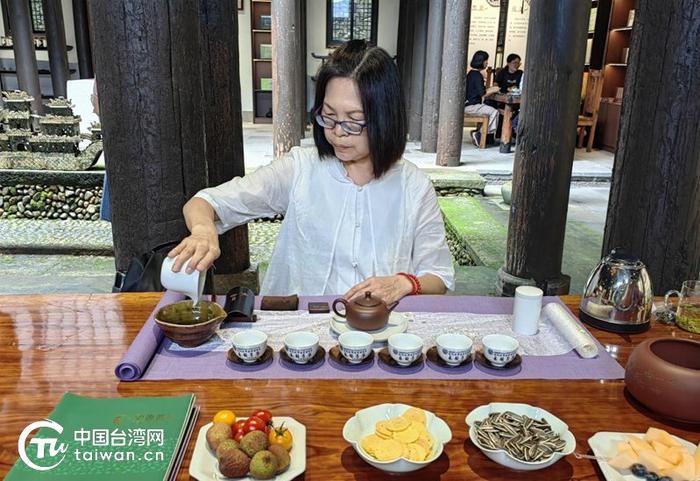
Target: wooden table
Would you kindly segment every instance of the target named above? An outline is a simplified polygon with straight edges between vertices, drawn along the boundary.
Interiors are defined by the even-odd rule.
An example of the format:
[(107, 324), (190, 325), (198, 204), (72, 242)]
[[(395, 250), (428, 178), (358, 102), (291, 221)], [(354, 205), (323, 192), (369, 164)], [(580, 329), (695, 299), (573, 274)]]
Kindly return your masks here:
[(503, 93), (499, 92), (489, 97), (496, 102), (504, 104), (503, 119), (501, 134), (501, 141), (500, 152), (509, 154), (512, 135), (512, 127), (513, 105), (520, 105), (521, 100), (521, 96), (508, 93)]
[[(65, 391), (94, 396), (174, 395), (194, 391), (202, 408), (196, 429), (208, 422), (215, 412), (228, 407), (244, 416), (257, 407), (269, 408), (277, 415), (293, 416), (307, 426), (307, 470), (302, 480), (398, 480), (367, 465), (342, 438), (342, 426), (357, 409), (382, 402), (405, 402), (435, 412), (449, 424), (454, 437), (441, 457), (427, 468), (403, 479), (438, 480), (465, 480), (478, 479), (501, 480), (587, 480), (602, 479), (597, 463), (568, 456), (546, 470), (529, 473), (510, 471), (488, 460), (467, 438), (464, 416), (476, 406), (493, 401), (526, 402), (547, 409), (567, 422), (576, 438), (578, 451), (589, 452), (586, 440), (597, 431), (645, 431), (649, 425), (660, 426), (696, 444), (700, 436), (691, 426), (670, 425), (654, 419), (641, 408), (634, 407), (625, 394), (623, 381), (539, 381), (535, 380), (453, 381), (358, 380), (338, 382), (325, 380), (293, 381), (263, 379), (237, 382), (209, 380), (185, 382), (178, 381), (120, 382), (114, 377), (113, 369), (158, 301), (160, 294), (123, 294), (119, 295), (56, 295), (0, 296), (0, 322), (2, 375), (0, 379), (0, 477), (4, 476), (16, 460), (18, 435), (28, 424), (48, 415)], [(693, 338), (690, 334), (675, 328), (655, 324), (649, 332), (631, 337), (596, 331), (596, 335), (624, 365), (636, 343), (648, 338), (667, 335)], [(194, 441), (190, 443), (178, 480), (189, 480), (188, 469)], [(577, 313), (578, 297), (563, 297), (565, 303)]]

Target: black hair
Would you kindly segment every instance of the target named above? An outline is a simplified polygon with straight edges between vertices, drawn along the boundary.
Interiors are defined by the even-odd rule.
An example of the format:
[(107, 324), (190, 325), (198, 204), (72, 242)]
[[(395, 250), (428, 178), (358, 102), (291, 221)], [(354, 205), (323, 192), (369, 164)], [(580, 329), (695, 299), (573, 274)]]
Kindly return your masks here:
[(521, 57), (518, 55), (514, 53), (512, 53), (507, 56), (506, 63), (509, 63), (517, 59), (521, 61)]
[[(365, 40), (351, 40), (334, 50), (327, 61), (320, 68), (317, 74), (315, 98), (313, 109), (314, 114), (322, 108), (328, 83), (335, 77), (349, 78), (356, 82), (361, 97), (369, 144), (369, 154), (373, 164), (374, 176), (378, 178), (390, 169), (402, 156), (406, 145), (407, 129), (406, 109), (398, 69), (393, 60), (386, 51), (378, 47), (370, 47)], [(320, 157), (335, 157), (335, 152), (331, 144), (326, 140), (323, 127), (314, 122), (313, 127), (314, 140)]]
[(481, 50), (477, 50), (474, 54), (470, 63), (470, 67), (474, 69), (481, 70), (484, 68), (484, 63), (489, 57), (488, 53)]

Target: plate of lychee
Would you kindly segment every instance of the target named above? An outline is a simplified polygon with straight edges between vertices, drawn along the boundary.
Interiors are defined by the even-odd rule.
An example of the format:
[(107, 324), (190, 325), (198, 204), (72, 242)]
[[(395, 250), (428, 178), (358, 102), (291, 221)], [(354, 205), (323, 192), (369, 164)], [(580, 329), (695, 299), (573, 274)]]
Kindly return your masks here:
[[(188, 473), (199, 481), (208, 481), (234, 479), (242, 481), (262, 480), (289, 481), (304, 472), (306, 467), (306, 427), (291, 417), (276, 416), (271, 419), (269, 432), (262, 430), (253, 430), (241, 436), (235, 436), (231, 426), (225, 423), (213, 422), (205, 425), (199, 430)], [(275, 433), (289, 442), (274, 442)]]

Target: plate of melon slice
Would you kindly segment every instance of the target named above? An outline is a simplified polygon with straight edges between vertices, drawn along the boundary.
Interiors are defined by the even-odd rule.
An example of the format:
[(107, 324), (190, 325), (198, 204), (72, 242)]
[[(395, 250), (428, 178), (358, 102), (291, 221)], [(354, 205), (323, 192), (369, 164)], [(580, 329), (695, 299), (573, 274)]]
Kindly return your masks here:
[(645, 473), (654, 473), (660, 481), (700, 481), (700, 447), (680, 438), (676, 437), (661, 429), (651, 427), (644, 433), (598, 432), (587, 441), (596, 457), (608, 460), (599, 462), (600, 467), (607, 481), (644, 481), (648, 479), (655, 479), (652, 474), (645, 478)]

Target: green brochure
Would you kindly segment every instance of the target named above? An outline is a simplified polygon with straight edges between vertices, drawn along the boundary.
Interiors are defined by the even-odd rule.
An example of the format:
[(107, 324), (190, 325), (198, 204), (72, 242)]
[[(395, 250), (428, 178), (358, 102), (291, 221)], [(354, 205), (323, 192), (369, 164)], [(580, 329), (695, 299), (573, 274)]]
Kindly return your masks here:
[(162, 481), (175, 479), (199, 411), (193, 394), (171, 397), (91, 398), (66, 393), (47, 419), (30, 420), (18, 439), (19, 458), (5, 479), (9, 481), (35, 481), (39, 480), (76, 481)]

